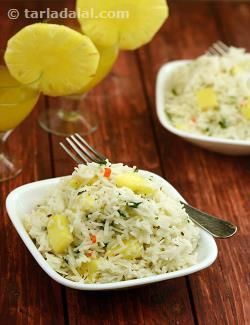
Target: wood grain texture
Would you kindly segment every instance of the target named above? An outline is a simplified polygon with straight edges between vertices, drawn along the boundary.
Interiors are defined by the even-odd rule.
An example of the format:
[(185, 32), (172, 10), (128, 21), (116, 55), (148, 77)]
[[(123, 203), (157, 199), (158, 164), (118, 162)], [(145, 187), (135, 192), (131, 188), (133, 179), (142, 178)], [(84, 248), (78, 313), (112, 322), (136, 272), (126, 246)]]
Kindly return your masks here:
[[(250, 241), (250, 157), (233, 158), (211, 153), (193, 146), (170, 134), (162, 128), (157, 120), (155, 112), (155, 81), (157, 72), (161, 65), (168, 61), (185, 58), (193, 58), (204, 52), (214, 41), (221, 39), (229, 44), (246, 47), (250, 52), (250, 4), (246, 2), (172, 1), (170, 4), (170, 19), (151, 43), (138, 51), (122, 53), (110, 76), (89, 96), (88, 103), (98, 116), (99, 128), (97, 132), (87, 138), (90, 143), (109, 157), (112, 162), (122, 162), (155, 172), (167, 178), (183, 195), (192, 204), (202, 209), (233, 221), (239, 226), (239, 233), (229, 240), (217, 241), (219, 249), (219, 257), (212, 267), (186, 278), (182, 278), (131, 290), (115, 292), (89, 293), (63, 288), (51, 280), (40, 268), (25, 248), (10, 222), (4, 207), (4, 202), (8, 192), (20, 185), (39, 179), (70, 174), (74, 166), (71, 160), (64, 155), (57, 143), (62, 139), (46, 134), (37, 125), (38, 109), (53, 109), (53, 101), (41, 99), (37, 109), (13, 134), (10, 144), (24, 162), (24, 172), (14, 180), (0, 184), (0, 239), (0, 324), (160, 324), (221, 324), (235, 324), (244, 325), (250, 323), (250, 284), (249, 271), (250, 257), (249, 253)], [(3, 1), (0, 5), (0, 37), (1, 47), (5, 46), (7, 39), (19, 28), (28, 23), (21, 19), (14, 23), (6, 19), (6, 10), (18, 6), (41, 9), (49, 7), (56, 9), (73, 6), (73, 1), (47, 1), (31, 0), (25, 2), (15, 1)]]
[[(170, 60), (183, 57), (188, 58), (193, 58), (203, 53), (213, 41), (220, 39), (237, 46), (245, 46), (249, 51), (249, 40), (246, 36), (250, 26), (250, 4), (223, 3), (219, 4), (209, 3), (197, 3), (191, 6), (183, 2), (173, 5), (173, 14), (169, 21), (175, 31), (175, 35), (180, 35), (175, 44), (167, 40), (173, 36), (172, 29), (167, 25), (153, 43), (139, 51), (139, 60), (150, 107), (152, 108), (153, 112), (162, 165), (164, 170), (164, 174), (189, 202), (203, 210), (219, 215), (223, 218), (231, 220), (239, 226), (239, 233), (234, 237), (225, 241), (217, 241), (219, 250), (219, 258), (211, 268), (189, 277), (197, 320), (201, 324), (248, 324), (250, 320), (249, 266), (250, 258), (248, 247), (250, 246), (249, 232), (250, 188), (250, 161), (249, 157), (242, 158), (228, 157), (207, 152), (176, 138), (159, 126), (154, 111), (154, 92), (152, 76), (156, 76), (157, 70), (164, 60)], [(206, 21), (206, 25), (199, 29), (199, 21)], [(182, 21), (184, 11), (187, 18), (186, 21)], [(180, 45), (185, 44), (185, 49)], [(156, 49), (160, 49), (160, 54)]]
[[(40, 179), (51, 177), (51, 165), (48, 157), (49, 147), (48, 136), (37, 127), (37, 110), (30, 117), (19, 127), (15, 130), (10, 140), (10, 144), (20, 158), (23, 162), (23, 172), (15, 179), (0, 185), (0, 217), (1, 219), (0, 232), (1, 243), (0, 248), (0, 283), (1, 292), (0, 297), (0, 324), (52, 324), (58, 321), (64, 322), (63, 304), (61, 287), (54, 282), (42, 271), (18, 236), (7, 215), (4, 204), (7, 195), (9, 191), (23, 184), (31, 182)], [(38, 106), (45, 106), (42, 98)], [(46, 164), (39, 162), (46, 161)]]

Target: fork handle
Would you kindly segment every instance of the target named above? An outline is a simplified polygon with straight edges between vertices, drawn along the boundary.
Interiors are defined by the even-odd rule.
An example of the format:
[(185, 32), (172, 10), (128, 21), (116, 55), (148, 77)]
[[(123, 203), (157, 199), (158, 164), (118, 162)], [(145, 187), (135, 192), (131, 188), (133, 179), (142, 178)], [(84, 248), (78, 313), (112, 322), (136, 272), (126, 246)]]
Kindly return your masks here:
[(216, 238), (227, 238), (233, 236), (237, 231), (237, 227), (229, 222), (210, 215), (199, 210), (183, 202), (181, 202), (183, 205), (187, 213), (192, 221)]

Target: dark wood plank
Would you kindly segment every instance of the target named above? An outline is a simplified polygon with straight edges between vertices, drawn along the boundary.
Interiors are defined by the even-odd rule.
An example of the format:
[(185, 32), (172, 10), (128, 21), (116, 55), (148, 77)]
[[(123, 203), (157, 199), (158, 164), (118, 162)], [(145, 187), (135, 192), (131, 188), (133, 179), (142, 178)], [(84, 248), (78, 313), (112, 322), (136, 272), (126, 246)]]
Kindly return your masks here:
[[(136, 60), (134, 53), (122, 53), (111, 75), (105, 82), (101, 84), (93, 97), (93, 108), (99, 117), (100, 125), (98, 131), (87, 138), (91, 144), (110, 158), (113, 162), (123, 162), (132, 166), (134, 165), (161, 174), (160, 165), (151, 124), (151, 116), (147, 109)], [(67, 296), (69, 320), (71, 324), (85, 323), (90, 324), (145, 324), (159, 324), (174, 323), (193, 324), (193, 318), (185, 278), (169, 281), (157, 285), (133, 290), (114, 293), (86, 293), (66, 289)], [(58, 137), (53, 137), (53, 149), (55, 160), (55, 170), (57, 177), (70, 173), (74, 164), (64, 155), (58, 145)]]
[(249, 213), (250, 203), (249, 199), (250, 189), (250, 162), (249, 157), (240, 158), (217, 155), (195, 147), (171, 135), (160, 126), (155, 114), (154, 103), (154, 82), (158, 68), (166, 61), (183, 58), (193, 58), (205, 51), (211, 43), (218, 39), (229, 41), (236, 45), (244, 46), (250, 51), (250, 45), (248, 36), (250, 17), (250, 7), (248, 3), (242, 4), (224, 2), (217, 6), (221, 8), (217, 12), (215, 3), (198, 3), (172, 2), (172, 15), (162, 32), (156, 37), (155, 42), (139, 51), (139, 58), (149, 102), (153, 113), (164, 174), (189, 202), (206, 211), (219, 215), (236, 223), (239, 227), (239, 233), (233, 238), (223, 241), (217, 241), (219, 250), (219, 258), (213, 266), (206, 270), (189, 277), (197, 319), (200, 324), (245, 324), (249, 323), (250, 294), (249, 289), (249, 264), (250, 258), (248, 248), (250, 244), (249, 235)]
[[(50, 153), (50, 145), (49, 136), (38, 127), (37, 122), (38, 108), (43, 109), (45, 104), (42, 97), (34, 112), (12, 133), (9, 143), (10, 149), (23, 161), (23, 172), (16, 178), (8, 182), (0, 183), (0, 214), (1, 218), (0, 235), (1, 240), (0, 251), (0, 286), (1, 290), (0, 299), (0, 324), (47, 324), (64, 323), (64, 319), (63, 300), (61, 287), (49, 278), (41, 269), (27, 250), (13, 227), (5, 209), (5, 199), (10, 191), (19, 186), (40, 179), (48, 178), (52, 176), (52, 169)], [(7, 11), (11, 8), (35, 8), (39, 5), (40, 1), (28, 1), (24, 3), (19, 1), (3, 1), (1, 3), (0, 18), (0, 29), (1, 33), (0, 42), (0, 48), (4, 49), (9, 38), (22, 27), (32, 22), (21, 19), (13, 22), (7, 19)]]
[[(48, 136), (41, 130), (37, 128), (37, 110), (19, 127), (15, 130), (10, 140), (10, 146), (20, 158), (23, 162), (23, 171), (18, 177), (8, 182), (0, 183), (0, 213), (1, 217), (0, 236), (1, 240), (0, 251), (0, 285), (1, 289), (0, 300), (0, 324), (52, 324), (57, 322), (64, 323), (64, 315), (62, 305), (62, 298), (61, 287), (48, 277), (37, 264), (20, 239), (11, 223), (5, 209), (5, 200), (8, 193), (13, 189), (23, 184), (35, 181), (35, 180), (51, 177), (51, 171)], [(44, 106), (42, 98), (40, 102), (40, 107)]]

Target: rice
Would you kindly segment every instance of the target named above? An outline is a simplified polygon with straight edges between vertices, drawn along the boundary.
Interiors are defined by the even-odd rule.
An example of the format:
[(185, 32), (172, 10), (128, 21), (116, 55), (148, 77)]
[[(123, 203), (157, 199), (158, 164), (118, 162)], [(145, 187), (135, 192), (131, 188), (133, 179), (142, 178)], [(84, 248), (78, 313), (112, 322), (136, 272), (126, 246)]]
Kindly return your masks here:
[[(72, 176), (62, 179), (58, 185), (50, 191), (44, 201), (37, 205), (31, 213), (25, 216), (25, 227), (38, 249), (51, 267), (67, 279), (84, 283), (107, 283), (145, 277), (152, 275), (175, 271), (192, 265), (197, 262), (197, 247), (199, 240), (199, 230), (189, 218), (182, 205), (179, 201), (172, 197), (170, 193), (159, 185), (152, 176), (147, 176), (142, 172), (121, 164), (111, 164), (107, 161), (105, 166), (94, 163), (78, 166)], [(73, 237), (73, 241), (63, 253), (57, 254), (52, 249), (48, 234), (48, 226), (51, 219), (55, 215), (66, 215), (69, 222), (69, 230)], [(151, 189), (150, 193), (141, 194), (129, 187), (117, 185), (118, 175), (137, 175), (146, 181)], [(111, 170), (111, 175), (107, 177), (103, 176), (107, 168)]]
[[(250, 54), (246, 53), (244, 49), (240, 49), (231, 47), (228, 53), (222, 56), (212, 56), (204, 55), (195, 60), (176, 68), (171, 78), (171, 82), (167, 87), (165, 101), (166, 99), (165, 111), (169, 120), (177, 129), (196, 134), (222, 138), (238, 140), (250, 140)], [(213, 107), (200, 107), (197, 98), (197, 93), (208, 86), (215, 94), (217, 102)]]

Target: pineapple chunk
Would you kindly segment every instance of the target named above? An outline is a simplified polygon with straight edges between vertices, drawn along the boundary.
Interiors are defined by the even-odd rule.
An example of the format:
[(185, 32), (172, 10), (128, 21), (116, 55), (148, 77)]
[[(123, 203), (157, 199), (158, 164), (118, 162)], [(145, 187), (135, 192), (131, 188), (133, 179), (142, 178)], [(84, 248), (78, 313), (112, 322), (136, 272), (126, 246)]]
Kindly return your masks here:
[(149, 180), (146, 179), (142, 177), (136, 173), (123, 173), (125, 174), (121, 174), (116, 177), (115, 182), (116, 186), (121, 187), (125, 187), (129, 188), (136, 193), (141, 194), (145, 194), (145, 195), (149, 194), (153, 194), (155, 192), (155, 188), (153, 188)]
[(242, 115), (247, 119), (250, 120), (250, 98), (248, 98), (248, 100), (242, 105), (241, 110)]
[(141, 257), (142, 253), (142, 246), (138, 241), (137, 239), (130, 239), (126, 241), (124, 241), (124, 247), (118, 246), (114, 248), (110, 247), (107, 253), (107, 256), (114, 256), (120, 254), (123, 258), (128, 259), (135, 259)]
[(196, 94), (197, 101), (199, 106), (202, 110), (205, 110), (209, 108), (213, 108), (217, 106), (218, 106), (218, 102), (216, 94), (212, 87), (206, 87), (205, 88), (201, 88)]
[(84, 181), (83, 179), (78, 176), (75, 176), (71, 178), (69, 182), (69, 184), (72, 188), (76, 190), (78, 189), (83, 185)]
[(89, 261), (91, 262), (82, 263), (80, 267), (77, 269), (79, 273), (83, 276), (86, 274), (87, 274), (87, 280), (89, 281), (93, 281), (96, 273), (98, 269), (98, 260), (94, 259), (96, 260)]
[(64, 253), (69, 246), (72, 242), (73, 241), (73, 237), (70, 231), (69, 226), (69, 222), (67, 217), (63, 215), (54, 215), (49, 220), (47, 229), (48, 231), (48, 239), (54, 253), (59, 254)]
[(126, 247), (121, 251), (122, 256), (127, 259), (133, 259), (141, 257), (142, 253), (142, 247), (138, 241), (139, 240), (133, 239), (132, 239), (125, 242), (124, 243)]
[(186, 129), (187, 131), (187, 125), (183, 123), (176, 123), (175, 126), (177, 129), (185, 131)]
[(230, 71), (231, 75), (233, 75), (234, 76), (243, 71), (243, 68), (241, 66), (237, 66), (237, 65), (233, 67), (232, 67)]
[(75, 175), (77, 176), (74, 176), (70, 179), (69, 184), (72, 188), (76, 190), (83, 186), (88, 185), (93, 185), (98, 179), (97, 175), (89, 179), (84, 179), (79, 176)]
[(81, 203), (83, 207), (83, 210), (88, 211), (89, 211), (94, 208), (94, 204), (95, 200), (94, 202), (93, 196), (92, 198), (91, 196), (87, 194), (88, 195), (86, 195), (82, 198)]

